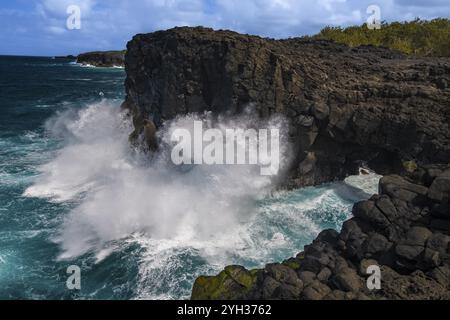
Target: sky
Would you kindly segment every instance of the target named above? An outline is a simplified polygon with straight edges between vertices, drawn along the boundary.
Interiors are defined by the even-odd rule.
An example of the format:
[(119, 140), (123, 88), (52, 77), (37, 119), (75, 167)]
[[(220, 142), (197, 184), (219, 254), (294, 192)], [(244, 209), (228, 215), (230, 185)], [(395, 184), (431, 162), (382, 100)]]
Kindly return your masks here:
[[(450, 0), (257, 0), (10, 0), (0, 0), (0, 54), (9, 55), (31, 55), (48, 56), (74, 54), (96, 50), (112, 50), (125, 49), (128, 41), (136, 34), (171, 28), (177, 26), (205, 26), (217, 29), (228, 29), (240, 32), (275, 38), (282, 38), (314, 34), (326, 26), (338, 26), (359, 25), (367, 21), (372, 12), (367, 13), (367, 8), (371, 5), (377, 5), (380, 9), (381, 20), (390, 21), (407, 21), (415, 18), (430, 19), (441, 17), (450, 18)], [(68, 8), (74, 5), (79, 7), (79, 20), (72, 10), (68, 12)], [(72, 22), (79, 21), (79, 25)]]

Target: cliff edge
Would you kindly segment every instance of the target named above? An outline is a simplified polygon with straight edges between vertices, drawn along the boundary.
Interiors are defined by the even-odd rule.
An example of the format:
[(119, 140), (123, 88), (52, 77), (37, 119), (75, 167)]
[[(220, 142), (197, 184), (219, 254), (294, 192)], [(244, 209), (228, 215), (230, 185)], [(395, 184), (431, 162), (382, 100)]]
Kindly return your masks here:
[(128, 44), (125, 63), (127, 75), (125, 107), (131, 110), (136, 128), (133, 137), (141, 135), (149, 121), (158, 128), (163, 121), (181, 114), (209, 110), (215, 113), (240, 113), (250, 102), (256, 108), (256, 115), (263, 118), (275, 113), (283, 113), (291, 121), (289, 130), (295, 157), (284, 184), (294, 187), (317, 184), (343, 178), (349, 174), (355, 173), (360, 161), (367, 162), (370, 167), (383, 174), (402, 172), (406, 164), (418, 164), (447, 163), (450, 158), (450, 58), (412, 58), (387, 49), (368, 46), (354, 48), (326, 41), (307, 41), (299, 39), (273, 40), (224, 31), (200, 28), (177, 28), (153, 33), (136, 35)]

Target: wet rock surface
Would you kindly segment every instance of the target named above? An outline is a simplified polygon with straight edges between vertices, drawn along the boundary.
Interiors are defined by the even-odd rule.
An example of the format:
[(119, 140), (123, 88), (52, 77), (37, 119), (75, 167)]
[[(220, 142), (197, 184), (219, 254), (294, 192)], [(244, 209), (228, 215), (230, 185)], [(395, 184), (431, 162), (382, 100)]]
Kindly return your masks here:
[[(215, 283), (218, 277), (201, 277), (194, 283), (192, 299), (299, 299), (313, 300), (417, 299), (450, 299), (450, 217), (435, 219), (433, 211), (445, 205), (448, 214), (449, 192), (444, 185), (439, 189), (444, 200), (436, 201), (429, 193), (436, 180), (447, 176), (450, 171), (450, 165), (446, 166), (430, 166), (428, 170), (439, 168), (440, 174), (432, 179), (427, 177), (423, 168), (405, 177), (387, 176), (380, 181), (380, 194), (353, 206), (353, 217), (345, 223), (340, 233), (333, 230), (324, 230), (316, 239), (294, 258), (289, 259), (280, 264), (267, 265), (264, 269), (248, 271), (239, 266), (239, 272), (246, 272), (255, 276), (249, 286), (220, 286), (212, 292), (207, 290), (210, 283)], [(380, 289), (370, 290), (367, 284), (372, 274), (371, 265), (380, 268), (381, 282)], [(212, 294), (222, 290), (226, 290), (218, 295)], [(405, 200), (404, 193), (408, 195)]]
[[(284, 184), (289, 187), (312, 185), (339, 179), (356, 172), (359, 161), (365, 161), (381, 175), (414, 170), (418, 164), (447, 163), (450, 156), (450, 87), (440, 85), (444, 82), (450, 83), (450, 60), (446, 58), (412, 58), (387, 49), (368, 46), (355, 48), (326, 41), (307, 41), (299, 39), (272, 40), (225, 31), (215, 31), (204, 28), (176, 28), (170, 30), (137, 35), (129, 42), (126, 57), (126, 88), (127, 96), (124, 106), (133, 113), (135, 127), (134, 138), (144, 136), (145, 124), (151, 121), (157, 128), (164, 121), (186, 113), (209, 110), (216, 114), (238, 114), (251, 104), (257, 117), (265, 118), (275, 113), (283, 113), (290, 121), (289, 131), (294, 158)], [(448, 188), (450, 179), (443, 177), (436, 184), (437, 189)], [(403, 199), (413, 196), (414, 191), (403, 188)], [(437, 200), (441, 196), (433, 187), (430, 192)], [(154, 149), (154, 138), (150, 136), (150, 147)]]

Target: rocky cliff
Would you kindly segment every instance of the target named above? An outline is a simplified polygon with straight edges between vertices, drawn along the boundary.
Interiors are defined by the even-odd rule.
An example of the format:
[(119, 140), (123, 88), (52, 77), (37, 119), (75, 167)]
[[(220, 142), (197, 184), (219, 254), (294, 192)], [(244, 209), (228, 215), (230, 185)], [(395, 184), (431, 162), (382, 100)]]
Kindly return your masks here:
[[(197, 299), (236, 299), (240, 298), (267, 299), (347, 299), (388, 298), (392, 299), (449, 298), (450, 269), (449, 260), (450, 211), (449, 206), (450, 178), (450, 87), (450, 59), (415, 59), (387, 49), (367, 46), (354, 48), (326, 41), (307, 41), (300, 39), (274, 40), (202, 28), (177, 28), (166, 31), (137, 35), (128, 44), (125, 64), (127, 73), (126, 86), (127, 97), (123, 106), (132, 112), (135, 129), (131, 139), (143, 138), (151, 149), (156, 148), (155, 131), (163, 122), (180, 114), (209, 110), (215, 113), (238, 114), (250, 103), (255, 107), (255, 116), (263, 118), (282, 112), (289, 120), (289, 131), (295, 157), (283, 185), (290, 187), (311, 185), (342, 178), (354, 172), (362, 161), (380, 173), (388, 175), (380, 182), (380, 194), (356, 205), (353, 210), (354, 218), (346, 222), (341, 232), (329, 230), (322, 232), (315, 241), (296, 257), (279, 264), (268, 265), (263, 269), (250, 271), (238, 266), (230, 266), (216, 277), (200, 277), (194, 285), (192, 298)], [(382, 290), (368, 291), (365, 285), (366, 267), (370, 265), (380, 265), (382, 273)]]
[(136, 35), (128, 44), (125, 64), (127, 73), (126, 85), (127, 99), (123, 105), (133, 111), (135, 128), (134, 138), (144, 132), (146, 126), (159, 127), (163, 121), (180, 114), (210, 110), (216, 113), (238, 113), (250, 103), (254, 105), (258, 116), (266, 117), (274, 113), (284, 113), (290, 120), (290, 134), (294, 147), (295, 158), (286, 183), (292, 186), (311, 185), (342, 178), (355, 171), (359, 161), (364, 161), (380, 173), (401, 172), (405, 164), (415, 165), (449, 161), (450, 155), (450, 104), (450, 59), (413, 59), (387, 49), (372, 47), (350, 48), (344, 45), (323, 41), (307, 41), (299, 39), (272, 40), (225, 31), (215, 31), (203, 28), (176, 28), (166, 31)]
[(93, 52), (83, 53), (77, 56), (77, 63), (99, 67), (124, 67), (125, 51), (102, 51), (100, 52)]

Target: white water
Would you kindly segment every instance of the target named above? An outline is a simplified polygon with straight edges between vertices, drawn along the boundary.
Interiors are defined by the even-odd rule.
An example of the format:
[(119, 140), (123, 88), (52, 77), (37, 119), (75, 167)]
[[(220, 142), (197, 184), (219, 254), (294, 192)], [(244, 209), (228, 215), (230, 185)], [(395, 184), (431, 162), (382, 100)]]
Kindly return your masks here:
[[(301, 244), (306, 244), (325, 227), (339, 228), (342, 222), (349, 217), (352, 203), (369, 196), (357, 194), (344, 183), (292, 192), (277, 192), (272, 197), (272, 180), (259, 174), (259, 168), (252, 166), (208, 166), (174, 167), (170, 161), (170, 135), (174, 128), (182, 127), (189, 128), (194, 119), (203, 119), (212, 126), (211, 114), (180, 117), (165, 125), (160, 132), (163, 148), (152, 160), (129, 147), (128, 136), (132, 129), (131, 121), (108, 101), (79, 110), (61, 113), (46, 123), (49, 133), (64, 140), (64, 145), (51, 161), (39, 168), (41, 174), (32, 186), (25, 191), (24, 196), (45, 198), (55, 202), (75, 201), (77, 205), (65, 218), (58, 235), (54, 240), (61, 245), (60, 259), (71, 259), (87, 252), (95, 253), (98, 263), (126, 244), (137, 243), (142, 249), (139, 266), (139, 279), (136, 298), (154, 298), (163, 299), (185, 297), (189, 289), (180, 289), (180, 283), (186, 282), (191, 284), (197, 275), (217, 272), (226, 265), (238, 263), (250, 266), (260, 266), (272, 261), (279, 261), (302, 250)], [(259, 124), (249, 113), (238, 118), (223, 117), (215, 126), (220, 128), (285, 127), (283, 119), (275, 118)], [(368, 181), (367, 176), (349, 179), (348, 183), (357, 187), (363, 185), (368, 192), (372, 192), (379, 177), (372, 175)], [(289, 147), (282, 133), (281, 152), (283, 157), (282, 166), (289, 162)], [(200, 257), (208, 262), (197, 269), (191, 257)]]
[[(143, 233), (152, 239), (163, 239), (195, 244), (205, 242), (214, 243), (233, 231), (254, 212), (255, 200), (270, 190), (271, 182), (270, 178), (260, 176), (255, 166), (196, 166), (180, 169), (170, 164), (170, 135), (174, 128), (189, 127), (195, 119), (201, 118), (211, 122), (210, 115), (181, 117), (167, 124), (161, 132), (161, 139), (168, 145), (150, 162), (130, 149), (128, 136), (132, 129), (128, 119), (105, 101), (82, 110), (75, 114), (67, 112), (48, 122), (47, 126), (52, 134), (62, 136), (68, 143), (54, 159), (40, 168), (42, 174), (33, 185), (24, 192), (26, 196), (49, 198), (57, 203), (82, 198), (81, 203), (66, 219), (59, 238), (63, 251), (60, 258), (68, 258), (80, 255), (91, 249), (100, 250), (110, 241), (124, 238), (135, 233)], [(255, 121), (250, 117), (239, 119), (221, 119), (219, 127), (243, 128)], [(267, 126), (281, 125), (281, 119), (268, 120)]]

